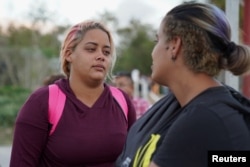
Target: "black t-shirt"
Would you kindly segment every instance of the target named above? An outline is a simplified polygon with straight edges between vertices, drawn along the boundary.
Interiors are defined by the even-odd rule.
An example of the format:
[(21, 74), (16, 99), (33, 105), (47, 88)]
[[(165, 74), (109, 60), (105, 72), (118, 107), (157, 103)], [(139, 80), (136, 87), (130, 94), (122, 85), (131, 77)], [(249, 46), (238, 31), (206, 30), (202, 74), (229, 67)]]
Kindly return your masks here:
[[(168, 166), (173, 167), (200, 167), (207, 166), (208, 151), (213, 150), (250, 150), (250, 134), (243, 117), (243, 113), (249, 114), (250, 109), (243, 105), (233, 97), (226, 87), (214, 87), (216, 88), (211, 88), (201, 93), (185, 106), (181, 108), (177, 104), (172, 94), (160, 101), (160, 106), (165, 104), (165, 112), (163, 108), (157, 108), (151, 109), (150, 114), (146, 114), (142, 119), (137, 121), (130, 131), (127, 140), (125, 148), (117, 161), (117, 166), (135, 166), (139, 167), (144, 165), (148, 166), (152, 160), (159, 166), (164, 167)], [(157, 120), (155, 115), (158, 115)]]

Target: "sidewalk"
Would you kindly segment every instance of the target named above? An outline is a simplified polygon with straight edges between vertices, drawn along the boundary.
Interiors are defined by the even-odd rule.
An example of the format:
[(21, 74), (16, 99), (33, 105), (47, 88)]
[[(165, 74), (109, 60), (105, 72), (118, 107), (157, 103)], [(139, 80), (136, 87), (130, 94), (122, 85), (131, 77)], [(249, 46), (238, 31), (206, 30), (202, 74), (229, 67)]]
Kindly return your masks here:
[(11, 152), (11, 146), (0, 146), (0, 167), (9, 167), (10, 156)]

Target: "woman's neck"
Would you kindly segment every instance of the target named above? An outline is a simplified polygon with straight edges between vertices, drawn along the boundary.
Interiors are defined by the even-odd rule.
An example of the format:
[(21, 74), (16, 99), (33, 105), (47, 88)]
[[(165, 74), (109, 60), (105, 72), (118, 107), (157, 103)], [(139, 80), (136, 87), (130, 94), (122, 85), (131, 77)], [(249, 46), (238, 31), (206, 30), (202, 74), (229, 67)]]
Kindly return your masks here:
[(71, 78), (69, 78), (69, 85), (71, 89), (77, 98), (78, 99), (88, 106), (91, 107), (100, 96), (102, 93), (104, 89), (104, 83), (102, 82), (96, 82), (93, 84), (87, 82), (83, 80), (79, 80)]

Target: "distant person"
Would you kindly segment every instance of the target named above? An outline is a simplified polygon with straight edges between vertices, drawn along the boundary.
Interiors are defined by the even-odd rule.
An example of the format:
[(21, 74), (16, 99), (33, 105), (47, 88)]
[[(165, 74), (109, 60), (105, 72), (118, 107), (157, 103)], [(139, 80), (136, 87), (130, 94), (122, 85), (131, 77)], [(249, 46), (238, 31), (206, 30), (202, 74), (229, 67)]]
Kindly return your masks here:
[(43, 85), (46, 86), (52, 84), (54, 84), (56, 80), (57, 81), (60, 79), (66, 79), (66, 76), (64, 74), (58, 73), (60, 74), (53, 74), (46, 77), (43, 81)]
[[(60, 57), (62, 69), (68, 79), (59, 79), (52, 85), (43, 87), (33, 92), (19, 112), (16, 120), (13, 144), (11, 156), (10, 167), (110, 167), (114, 167), (114, 163), (116, 159), (121, 152), (129, 129), (136, 119), (135, 109), (128, 96), (121, 91), (121, 95), (125, 98), (128, 110), (127, 114), (124, 113), (112, 94), (110, 86), (105, 83), (106, 78), (112, 75), (112, 69), (115, 64), (116, 57), (113, 39), (110, 32), (102, 23), (94, 21), (84, 21), (70, 28), (62, 45)], [(49, 122), (48, 106), (49, 88), (56, 85), (66, 97), (62, 114), (58, 123), (52, 134), (51, 133), (54, 126)], [(60, 102), (58, 106), (62, 106)]]
[(159, 84), (153, 81), (150, 83), (149, 90), (150, 90), (148, 94), (148, 100), (149, 100), (151, 104), (153, 104), (159, 100), (165, 95), (167, 94), (165, 94), (160, 92), (161, 87), (160, 86)]
[[(221, 83), (215, 78), (221, 70), (227, 70), (231, 72), (235, 75), (241, 75), (250, 70), (250, 48), (241, 44), (235, 44), (231, 39), (231, 28), (224, 12), (216, 6), (211, 4), (192, 2), (188, 2), (179, 5), (170, 10), (163, 18), (159, 26), (156, 36), (156, 43), (152, 53), (152, 72), (151, 76), (154, 81), (169, 88), (169, 93), (153, 105), (144, 115), (141, 119), (137, 120), (130, 130), (122, 153), (117, 160), (116, 167), (207, 167), (212, 161), (213, 156), (209, 155), (209, 151), (218, 151), (212, 154), (217, 156), (217, 163), (211, 166), (246, 166), (245, 160), (236, 162), (231, 159), (236, 159), (240, 156), (246, 157), (248, 153), (242, 154), (236, 151), (250, 151), (250, 101), (243, 96), (237, 91), (230, 87)], [(233, 151), (227, 155), (223, 154), (219, 151)], [(218, 161), (218, 159), (223, 159), (224, 163)]]
[(122, 90), (128, 94), (134, 105), (136, 111), (136, 115), (137, 119), (141, 117), (149, 108), (151, 104), (147, 100), (140, 97), (138, 97), (134, 96), (134, 83), (130, 72), (126, 72), (122, 71), (123, 72), (118, 72), (115, 77), (114, 81), (114, 85)]

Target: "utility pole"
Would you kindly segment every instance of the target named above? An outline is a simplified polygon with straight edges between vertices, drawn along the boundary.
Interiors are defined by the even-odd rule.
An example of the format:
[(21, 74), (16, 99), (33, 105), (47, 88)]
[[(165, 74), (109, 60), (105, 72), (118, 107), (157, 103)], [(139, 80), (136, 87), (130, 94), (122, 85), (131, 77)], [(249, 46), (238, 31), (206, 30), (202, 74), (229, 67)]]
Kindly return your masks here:
[[(239, 0), (226, 0), (226, 14), (228, 18), (229, 22), (231, 26), (232, 34), (232, 38), (230, 39), (236, 43), (238, 43), (239, 39), (239, 3), (240, 5)], [(235, 76), (230, 72), (229, 71), (225, 71), (224, 78), (225, 83), (230, 86), (237, 90), (239, 90), (239, 77)]]
[[(250, 0), (244, 0), (244, 6), (243, 11), (244, 9), (243, 17), (244, 21), (243, 22), (243, 38), (244, 44), (249, 45), (250, 47), (250, 9), (249, 11), (250, 7)], [(242, 89), (243, 95), (244, 95), (249, 98), (250, 98), (250, 74), (246, 74), (248, 75), (243, 76), (243, 82)]]

